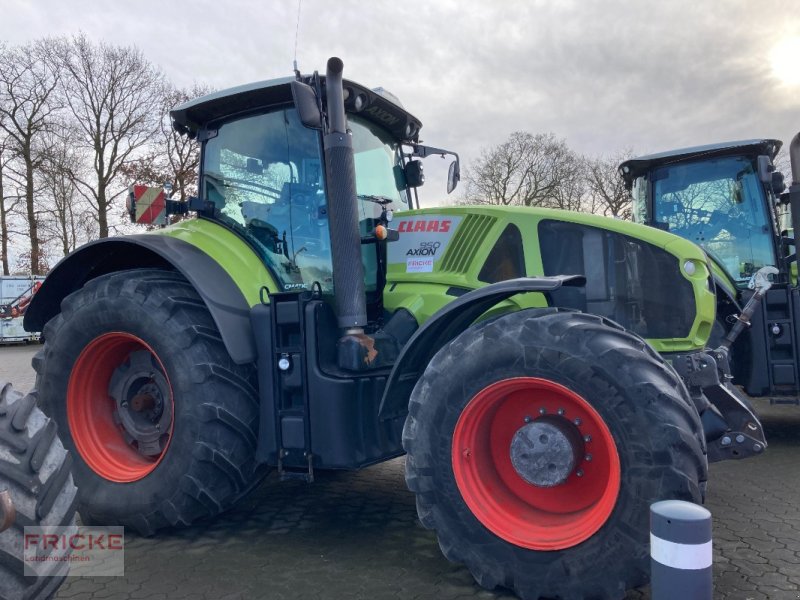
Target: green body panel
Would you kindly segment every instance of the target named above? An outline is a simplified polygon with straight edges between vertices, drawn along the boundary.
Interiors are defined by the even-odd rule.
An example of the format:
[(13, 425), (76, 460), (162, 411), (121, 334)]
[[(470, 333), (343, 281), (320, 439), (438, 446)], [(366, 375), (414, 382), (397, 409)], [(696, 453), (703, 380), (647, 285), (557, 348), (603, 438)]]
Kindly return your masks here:
[(272, 292), (280, 290), (261, 259), (241, 237), (221, 225), (206, 219), (197, 218), (183, 220), (176, 224), (153, 232), (156, 235), (167, 235), (189, 243), (201, 250), (213, 259), (229, 274), (241, 291), (250, 306), (260, 303), (260, 290), (264, 285)]
[[(408, 273), (406, 263), (389, 260), (384, 305), (390, 312), (403, 307), (413, 313), (421, 324), (443, 306), (456, 297), (446, 293), (449, 288), (473, 289), (487, 285), (478, 279), (480, 271), (499, 236), (510, 223), (516, 225), (522, 234), (527, 276), (542, 276), (544, 272), (539, 249), (538, 225), (541, 220), (557, 220), (609, 230), (642, 240), (663, 249), (676, 257), (675, 268), (692, 283), (697, 313), (689, 335), (684, 338), (648, 340), (658, 352), (682, 352), (703, 348), (707, 342), (715, 316), (716, 306), (715, 297), (708, 284), (708, 260), (702, 249), (687, 240), (666, 232), (634, 223), (581, 213), (526, 207), (449, 207), (443, 208), (405, 211), (396, 215), (397, 221), (418, 216), (428, 219), (461, 219), (441, 255), (434, 263), (431, 272)], [(547, 306), (544, 295), (531, 293), (514, 297), (493, 309), (492, 314), (523, 308)], [(448, 268), (449, 256), (455, 249), (455, 240), (466, 237), (477, 240), (476, 246), (463, 253), (470, 256), (463, 270)], [(487, 217), (484, 224), (486, 232), (471, 228), (466, 219), (468, 215)], [(696, 271), (691, 277), (680, 267), (689, 259), (696, 265)]]
[[(697, 313), (689, 335), (684, 338), (648, 340), (658, 352), (689, 351), (705, 347), (715, 315), (715, 297), (708, 287), (709, 274), (707, 257), (699, 247), (677, 236), (649, 227), (587, 214), (545, 209), (514, 207), (449, 207), (398, 212), (396, 218), (397, 222), (420, 217), (427, 219), (449, 219), (455, 223), (447, 246), (434, 263), (431, 272), (407, 273), (405, 264), (389, 261), (384, 300), (384, 307), (391, 312), (403, 308), (412, 313), (420, 325), (463, 292), (488, 285), (478, 279), (479, 273), (496, 241), (508, 224), (515, 224), (522, 232), (526, 275), (543, 276), (543, 269), (539, 250), (538, 223), (544, 219), (565, 221), (610, 230), (643, 240), (665, 250), (676, 257), (675, 267), (693, 286)], [(175, 237), (196, 246), (220, 264), (233, 279), (251, 306), (260, 302), (260, 290), (264, 285), (272, 291), (280, 289), (254, 250), (234, 232), (207, 219), (189, 219), (152, 233)], [(484, 318), (514, 310), (548, 306), (543, 294), (530, 293), (515, 296), (499, 304), (486, 314)], [(456, 248), (456, 241), (463, 256), (463, 268), (455, 268), (447, 262), (448, 252)], [(693, 261), (698, 268), (691, 277), (680, 268), (688, 260)], [(480, 221), (482, 229), (473, 227), (475, 221)]]

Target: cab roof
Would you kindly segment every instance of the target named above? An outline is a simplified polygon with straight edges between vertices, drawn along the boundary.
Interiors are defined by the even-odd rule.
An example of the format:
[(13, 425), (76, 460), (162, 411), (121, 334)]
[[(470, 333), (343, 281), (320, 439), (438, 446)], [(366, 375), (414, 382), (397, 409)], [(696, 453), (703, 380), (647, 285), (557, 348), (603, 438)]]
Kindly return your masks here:
[[(170, 113), (174, 128), (181, 133), (188, 133), (193, 136), (202, 128), (219, 121), (293, 102), (291, 83), (297, 79), (291, 76), (246, 84), (219, 91), (191, 100), (176, 107)], [(343, 85), (345, 92), (345, 107), (348, 113), (356, 114), (384, 128), (400, 141), (412, 143), (417, 142), (421, 122), (405, 110), (394, 97), (377, 90), (372, 90), (352, 81), (344, 80)], [(360, 110), (355, 110), (355, 98), (361, 94), (366, 101)], [(302, 82), (311, 84), (312, 76), (300, 76)], [(325, 76), (319, 76), (320, 84), (324, 96)]]
[(631, 187), (633, 180), (655, 167), (702, 158), (737, 154), (760, 155), (768, 155), (773, 160), (783, 144), (780, 140), (766, 138), (726, 142), (672, 150), (643, 156), (627, 160), (620, 164), (619, 169), (627, 187)]

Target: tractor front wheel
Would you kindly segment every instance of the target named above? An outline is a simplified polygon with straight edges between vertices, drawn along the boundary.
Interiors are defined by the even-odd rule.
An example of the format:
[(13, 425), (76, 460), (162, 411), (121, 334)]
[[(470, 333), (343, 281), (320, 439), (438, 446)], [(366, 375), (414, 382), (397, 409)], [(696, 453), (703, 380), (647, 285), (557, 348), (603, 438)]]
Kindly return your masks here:
[(213, 319), (192, 285), (177, 273), (149, 268), (105, 275), (92, 280), (62, 301), (62, 312), (45, 326), (46, 344), (34, 359), (38, 393), (43, 410), (58, 423), (65, 444), (75, 457), (75, 478), (80, 490), (80, 511), (85, 520), (98, 524), (120, 524), (148, 535), (165, 526), (182, 525), (222, 512), (253, 487), (264, 473), (255, 463), (258, 416), (254, 366), (235, 364), (227, 353)]
[(510, 587), (523, 598), (622, 598), (626, 590), (647, 582), (650, 502), (669, 498), (700, 502), (708, 470), (700, 420), (680, 379), (644, 341), (607, 320), (591, 315), (547, 309), (520, 311), (471, 327), (437, 353), (413, 391), (404, 432), (407, 484), (416, 495), (419, 518), (425, 526), (435, 530), (446, 558), (465, 564), (482, 587)]

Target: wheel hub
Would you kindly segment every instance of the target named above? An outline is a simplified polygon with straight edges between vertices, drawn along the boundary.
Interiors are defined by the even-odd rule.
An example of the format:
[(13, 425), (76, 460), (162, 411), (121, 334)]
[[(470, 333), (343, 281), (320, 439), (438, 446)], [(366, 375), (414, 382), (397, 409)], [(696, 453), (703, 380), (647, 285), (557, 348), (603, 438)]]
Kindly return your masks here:
[(582, 456), (583, 445), (580, 434), (576, 427), (564, 418), (552, 418), (545, 416), (523, 426), (513, 436), (510, 447), (511, 462), (517, 474), (530, 484), (540, 487), (553, 487), (564, 483), (575, 468), (578, 461), (578, 457)]
[(156, 456), (162, 453), (166, 445), (172, 416), (172, 410), (165, 410), (165, 399), (168, 395), (169, 386), (164, 376), (159, 369), (152, 354), (144, 349), (131, 353), (126, 361), (115, 370), (109, 383), (108, 393), (115, 402), (114, 421), (122, 427), (124, 440), (144, 456)]

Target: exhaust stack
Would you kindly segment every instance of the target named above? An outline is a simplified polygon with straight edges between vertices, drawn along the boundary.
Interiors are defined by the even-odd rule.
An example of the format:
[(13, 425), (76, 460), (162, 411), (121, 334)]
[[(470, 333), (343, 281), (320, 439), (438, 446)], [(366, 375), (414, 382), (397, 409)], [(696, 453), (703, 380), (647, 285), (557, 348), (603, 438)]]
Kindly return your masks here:
[(800, 132), (798, 132), (791, 141), (789, 149), (792, 177), (792, 185), (800, 185)]
[[(791, 220), (793, 232), (793, 236), (796, 241), (800, 239), (800, 133), (797, 133), (792, 140), (789, 147), (790, 158), (792, 177), (792, 182), (788, 190), (791, 215)], [(799, 251), (796, 243), (795, 248), (795, 252)]]
[(335, 57), (328, 59), (325, 82), (326, 90), (327, 126), (324, 138), (324, 150), (328, 200), (328, 215), (330, 228), (336, 316), (338, 325), (348, 335), (363, 334), (363, 328), (367, 323), (364, 272), (361, 255), (361, 237), (358, 225), (358, 211), (353, 149), (351, 135), (347, 133), (342, 79), (343, 63), (341, 59)]

